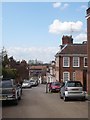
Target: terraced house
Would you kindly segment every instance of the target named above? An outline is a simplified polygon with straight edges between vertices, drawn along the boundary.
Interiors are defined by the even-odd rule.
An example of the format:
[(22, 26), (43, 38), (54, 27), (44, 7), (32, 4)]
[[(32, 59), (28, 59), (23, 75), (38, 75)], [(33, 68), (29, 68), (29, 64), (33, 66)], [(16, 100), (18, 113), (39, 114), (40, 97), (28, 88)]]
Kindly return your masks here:
[(55, 55), (56, 67), (56, 79), (61, 82), (61, 81), (72, 80), (80, 80), (84, 85), (84, 86), (86, 90), (87, 82), (87, 41), (83, 41), (83, 43), (79, 44), (73, 43), (73, 39), (72, 36), (63, 36), (62, 39), (62, 45), (60, 45), (60, 51)]

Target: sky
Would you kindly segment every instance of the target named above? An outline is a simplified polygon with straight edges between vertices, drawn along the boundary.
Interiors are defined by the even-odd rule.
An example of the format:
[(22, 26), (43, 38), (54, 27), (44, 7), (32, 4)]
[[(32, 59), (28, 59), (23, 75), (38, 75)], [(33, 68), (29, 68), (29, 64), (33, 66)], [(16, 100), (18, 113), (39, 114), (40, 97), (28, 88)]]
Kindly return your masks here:
[(85, 17), (86, 15), (86, 11), (88, 4), (87, 2), (3, 2), (2, 5), (2, 46), (4, 46), (9, 56), (13, 56), (16, 60), (26, 60), (26, 61), (30, 60), (34, 60), (36, 59), (44, 62), (45, 63), (55, 60), (55, 54), (59, 51), (59, 47), (62, 43), (62, 36), (65, 35), (72, 35), (73, 39), (74, 39), (73, 43), (82, 43), (82, 42), (87, 40), (87, 22)]

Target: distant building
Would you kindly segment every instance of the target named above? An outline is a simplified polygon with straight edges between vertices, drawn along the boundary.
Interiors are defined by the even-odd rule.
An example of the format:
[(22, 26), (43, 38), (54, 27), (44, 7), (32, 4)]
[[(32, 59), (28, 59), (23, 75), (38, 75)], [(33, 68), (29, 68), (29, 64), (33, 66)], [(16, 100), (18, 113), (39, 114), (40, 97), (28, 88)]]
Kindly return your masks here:
[(49, 65), (45, 64), (39, 64), (35, 65), (29, 65), (29, 78), (36, 77), (40, 78), (41, 80), (40, 84), (41, 83), (47, 82), (46, 81), (47, 66)]
[[(86, 41), (81, 44), (75, 44), (74, 45), (72, 36), (63, 36), (62, 39), (62, 45), (60, 45), (61, 50), (55, 55), (56, 67), (56, 79), (61, 82), (61, 81), (65, 82), (63, 81), (72, 80), (77, 80), (77, 78), (75, 77), (77, 77), (76, 73), (78, 73), (75, 71), (80, 70), (80, 73), (82, 70), (82, 74), (85, 68), (86, 71), (87, 69), (87, 43)], [(82, 80), (83, 79), (79, 80), (82, 81)], [(82, 75), (83, 78), (83, 74)]]
[(87, 44), (88, 42), (87, 46), (88, 60), (88, 93), (90, 93), (90, 0), (88, 3), (88, 8), (86, 12), (87, 12), (87, 17), (86, 15), (87, 23)]
[(55, 61), (52, 61), (50, 65), (48, 66), (47, 75), (47, 83), (53, 82), (56, 81), (55, 74)]
[(32, 64), (36, 65), (34, 64), (43, 64), (43, 62), (36, 59), (37, 60), (30, 60), (29, 59), (28, 64), (32, 65)]

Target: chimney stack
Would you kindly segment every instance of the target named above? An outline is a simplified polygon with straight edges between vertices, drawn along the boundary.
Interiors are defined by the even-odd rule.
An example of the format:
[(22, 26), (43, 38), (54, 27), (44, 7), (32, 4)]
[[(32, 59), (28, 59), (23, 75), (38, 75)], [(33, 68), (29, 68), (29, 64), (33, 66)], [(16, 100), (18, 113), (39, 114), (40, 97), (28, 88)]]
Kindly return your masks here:
[(72, 36), (63, 36), (62, 39), (62, 45), (69, 44), (73, 44), (73, 40)]

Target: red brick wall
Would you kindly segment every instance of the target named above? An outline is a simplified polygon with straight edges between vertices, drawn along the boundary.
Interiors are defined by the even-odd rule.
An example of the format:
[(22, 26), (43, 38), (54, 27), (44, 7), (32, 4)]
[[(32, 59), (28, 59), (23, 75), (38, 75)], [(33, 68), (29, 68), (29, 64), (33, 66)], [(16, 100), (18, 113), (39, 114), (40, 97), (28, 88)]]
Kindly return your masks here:
[[(88, 78), (87, 82), (88, 86), (88, 93), (90, 93), (90, 15), (89, 16), (87, 19), (87, 39), (88, 47), (87, 45), (88, 55)], [(90, 14), (90, 9), (90, 7), (87, 11), (87, 15)]]
[(75, 72), (75, 76), (76, 80), (81, 81), (82, 85), (83, 83), (83, 71), (81, 70), (76, 70)]
[[(80, 57), (80, 67), (73, 67), (73, 57), (70, 57), (70, 67), (63, 67), (63, 57), (60, 57), (60, 63), (59, 72), (60, 70), (59, 80), (62, 80), (63, 78), (63, 72), (65, 71), (70, 72), (70, 80), (73, 80), (73, 72), (75, 72), (77, 70), (82, 70), (83, 72), (84, 64), (84, 57)], [(83, 78), (83, 75), (80, 76)], [(83, 79), (82, 78), (82, 80), (83, 80)]]
[(73, 41), (72, 36), (63, 36), (62, 39), (62, 44), (73, 44)]

